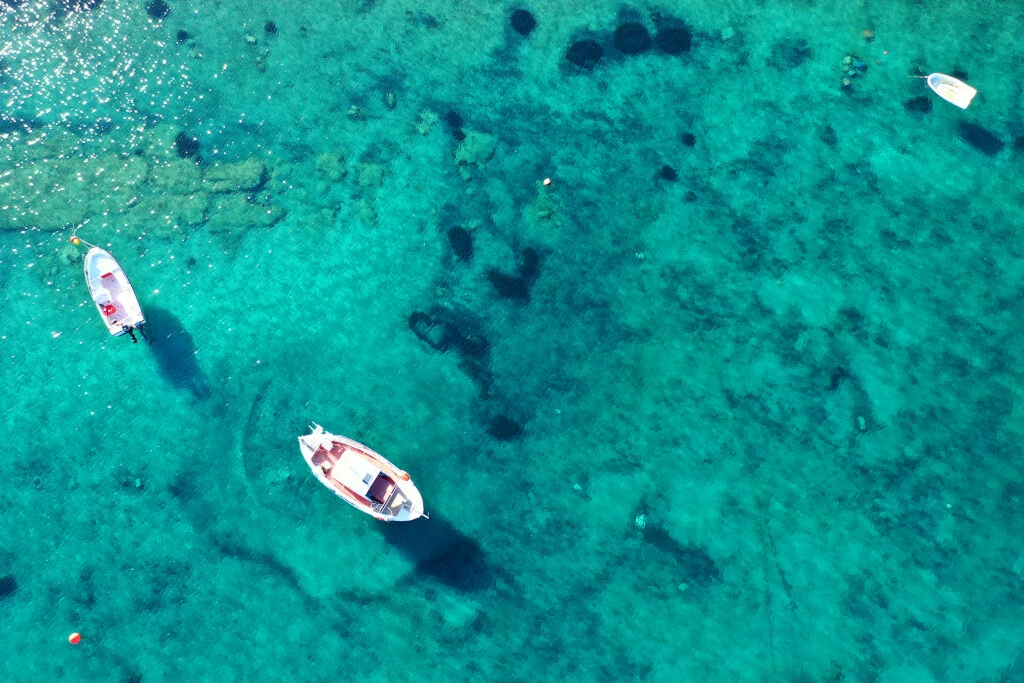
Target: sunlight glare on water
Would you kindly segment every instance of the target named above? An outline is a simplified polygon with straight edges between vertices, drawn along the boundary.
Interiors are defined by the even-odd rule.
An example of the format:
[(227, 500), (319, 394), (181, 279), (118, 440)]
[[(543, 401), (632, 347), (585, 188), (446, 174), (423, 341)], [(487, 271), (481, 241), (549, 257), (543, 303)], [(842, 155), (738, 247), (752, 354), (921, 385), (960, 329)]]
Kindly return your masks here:
[[(194, 97), (187, 63), (167, 48), (164, 32), (132, 2), (81, 3), (72, 1), (59, 6), (43, 0), (21, 5), (0, 15), (0, 29), (4, 38), (0, 54), (6, 73), (4, 117), (22, 122), (27, 128), (54, 121), (69, 124), (83, 135), (98, 136), (109, 130), (144, 123), (147, 117), (158, 116), (176, 120), (186, 113)], [(147, 40), (139, 40), (139, 34), (147, 35)]]

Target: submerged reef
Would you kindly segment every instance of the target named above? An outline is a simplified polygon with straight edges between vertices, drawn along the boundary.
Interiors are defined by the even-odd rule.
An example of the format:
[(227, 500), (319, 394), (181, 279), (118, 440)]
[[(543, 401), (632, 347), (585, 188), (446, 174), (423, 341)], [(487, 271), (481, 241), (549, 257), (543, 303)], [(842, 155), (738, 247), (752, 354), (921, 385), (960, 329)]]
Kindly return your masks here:
[(16, 579), (13, 575), (8, 575), (0, 577), (0, 600), (10, 597), (18, 590), (18, 583)]
[(149, 17), (155, 20), (162, 20), (168, 17), (171, 13), (171, 9), (167, 2), (163, 0), (151, 0), (146, 6), (146, 10)]
[(470, 232), (460, 226), (454, 226), (447, 231), (447, 237), (450, 245), (457, 258), (462, 261), (468, 261), (472, 258), (474, 250), (473, 245), (472, 236)]
[(488, 269), (487, 276), (497, 294), (502, 298), (523, 301), (528, 301), (530, 297), (530, 292), (532, 285), (539, 273), (540, 257), (536, 250), (528, 247), (522, 250), (517, 274), (511, 275), (495, 268)]
[[(192, 152), (199, 144), (175, 126), (162, 124), (146, 130), (126, 147), (118, 147), (100, 139), (89, 139), (55, 126), (42, 126), (27, 132), (18, 129), (0, 140), (0, 150), (10, 162), (4, 189), (5, 201), (0, 210), (0, 230), (36, 229), (51, 232), (103, 215), (113, 225), (132, 234), (146, 233), (165, 238), (210, 222), (211, 228), (222, 232), (274, 225), (286, 212), (274, 203), (266, 186), (271, 172), (259, 157), (202, 166), (181, 151)], [(33, 145), (24, 144), (31, 134)]]
[(691, 46), (692, 40), (692, 35), (689, 29), (683, 26), (671, 26), (658, 30), (654, 38), (654, 44), (657, 49), (670, 55), (679, 55), (688, 52)]
[(516, 421), (504, 415), (497, 415), (489, 421), (487, 428), (488, 434), (499, 441), (511, 441), (519, 438), (522, 434), (524, 430), (522, 425)]
[(511, 14), (510, 22), (512, 29), (518, 34), (524, 37), (528, 37), (537, 26), (537, 22), (533, 14), (524, 9), (517, 9)]
[(636, 22), (626, 22), (617, 27), (613, 35), (613, 44), (618, 51), (627, 55), (636, 55), (648, 51), (652, 45), (652, 40), (645, 26)]
[(174, 143), (176, 152), (180, 158), (187, 159), (199, 157), (201, 149), (198, 139), (187, 134), (183, 131), (179, 131), (175, 137)]
[(924, 95), (912, 98), (904, 102), (904, 108), (907, 112), (925, 114), (931, 112), (933, 106), (932, 102), (932, 98)]
[(571, 45), (565, 54), (565, 59), (574, 65), (582, 69), (589, 70), (593, 69), (602, 58), (604, 51), (600, 44), (596, 40), (590, 39), (584, 39), (575, 42)]
[(470, 379), (478, 384), (483, 395), (487, 396), (493, 383), (493, 378), (490, 368), (490, 341), (482, 334), (482, 322), (467, 311), (439, 305), (430, 307), (429, 312), (415, 311), (408, 318), (409, 328), (421, 341), (434, 350), (443, 353), (451, 351), (458, 355), (460, 367)]

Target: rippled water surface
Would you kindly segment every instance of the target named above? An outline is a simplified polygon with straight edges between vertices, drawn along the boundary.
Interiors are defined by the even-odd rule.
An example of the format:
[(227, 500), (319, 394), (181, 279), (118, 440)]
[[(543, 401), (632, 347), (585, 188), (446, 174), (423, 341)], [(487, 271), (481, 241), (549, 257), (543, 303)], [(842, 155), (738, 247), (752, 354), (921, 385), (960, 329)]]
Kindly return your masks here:
[[(1019, 595), (1024, 587), (1021, 377), (1021, 172), (1024, 167), (1019, 14), (1003, 2), (932, 7), (909, 3), (419, 3), (379, 0), (286, 3), (84, 0), (0, 0), (0, 439), (0, 678), (13, 681), (342, 680), (362, 677), (435, 681), (1015, 681), (1024, 677)], [(294, 440), (313, 421), (368, 444), (411, 473), (432, 512), (430, 521), (385, 525), (352, 510), (314, 480)], [(148, 318), (152, 345), (109, 336), (90, 299), (72, 233), (111, 251), (129, 275)], [(937, 98), (920, 75), (951, 73), (980, 91), (966, 111)]]

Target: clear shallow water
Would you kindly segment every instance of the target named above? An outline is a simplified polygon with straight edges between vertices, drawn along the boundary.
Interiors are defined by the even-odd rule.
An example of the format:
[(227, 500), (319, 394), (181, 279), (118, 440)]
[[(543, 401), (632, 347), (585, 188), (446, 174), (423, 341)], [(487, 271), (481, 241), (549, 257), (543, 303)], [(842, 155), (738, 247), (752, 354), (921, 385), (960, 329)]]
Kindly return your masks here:
[[(1024, 674), (1019, 633), (1022, 499), (1019, 329), (1021, 310), (1019, 69), (1012, 52), (1021, 21), (997, 4), (926, 14), (917, 6), (592, 6), (530, 5), (539, 25), (525, 40), (508, 27), (512, 6), (307, 3), (284, 12), (279, 5), (170, 3), (167, 17), (151, 20), (143, 4), (106, 1), (59, 10), (31, 1), (1, 13), (0, 377), (4, 383), (0, 561), (0, 665), (5, 680), (333, 680), (352, 673), (437, 680), (1015, 680)], [(412, 472), (434, 515), (428, 523), (388, 527), (357, 515), (308, 477), (294, 440), (311, 419), (370, 444)], [(126, 268), (152, 321), (153, 347), (106, 337), (82, 283), (80, 256), (66, 241), (81, 224), (83, 238), (108, 246)], [(693, 30), (687, 53), (625, 56), (615, 49), (614, 27), (635, 18), (652, 32), (679, 19)], [(965, 70), (981, 94), (965, 113), (932, 97), (914, 72)], [(578, 39), (596, 39), (605, 52), (593, 70), (574, 68), (563, 56)], [(846, 54), (869, 65), (846, 94), (840, 88)], [(458, 225), (470, 233), (472, 255), (460, 257), (448, 233)], [(924, 95), (934, 104), (927, 113), (906, 104)]]

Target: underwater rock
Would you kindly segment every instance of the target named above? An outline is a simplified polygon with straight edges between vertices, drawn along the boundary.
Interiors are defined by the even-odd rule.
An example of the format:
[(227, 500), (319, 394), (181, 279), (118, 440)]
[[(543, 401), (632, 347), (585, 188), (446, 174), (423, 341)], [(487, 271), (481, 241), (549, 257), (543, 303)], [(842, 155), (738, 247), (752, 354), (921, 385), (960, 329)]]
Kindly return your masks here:
[(838, 389), (843, 379), (848, 376), (845, 370), (840, 366), (836, 366), (830, 375), (828, 389), (831, 391)]
[(681, 134), (680, 139), (683, 144), (688, 147), (693, 147), (696, 142), (696, 136), (689, 132)]
[(536, 19), (532, 13), (524, 9), (517, 9), (511, 14), (510, 22), (512, 27), (515, 32), (524, 37), (528, 37), (537, 26)]
[(437, 114), (430, 110), (425, 110), (420, 113), (415, 124), (415, 128), (419, 134), (424, 135), (428, 134), (435, 124), (438, 122), (439, 118)]
[(193, 36), (185, 30), (179, 30), (176, 35), (176, 41), (178, 44), (182, 44), (192, 39)]
[(540, 260), (538, 252), (532, 248), (528, 247), (522, 250), (520, 258), (520, 276), (533, 279), (538, 275)]
[(0, 113), (0, 134), (6, 134), (14, 132), (23, 132), (30, 135), (32, 129), (32, 124), (23, 120), (9, 117), (4, 114)]
[(1024, 152), (1024, 136), (1017, 136), (1014, 141), (1013, 148), (1015, 152)]
[(633, 22), (626, 22), (617, 27), (613, 35), (613, 43), (617, 50), (624, 54), (631, 55), (640, 54), (649, 50), (652, 44), (651, 38), (646, 28), (642, 24)]
[[(99, 6), (103, 0), (59, 0), (51, 5), (51, 8), (58, 17), (65, 13), (89, 11)], [(20, 0), (12, 4), (9, 0), (0, 0), (0, 6), (9, 6), (13, 7), (22, 4)]]
[(158, 193), (143, 197), (132, 209), (131, 216), (147, 217), (150, 221), (155, 218), (165, 225), (192, 226), (202, 225), (207, 222), (209, 215), (210, 202), (208, 193), (197, 191), (192, 194), (181, 194), (174, 192), (166, 194)]
[(206, 170), (203, 180), (211, 191), (218, 193), (236, 191), (255, 191), (264, 185), (267, 179), (267, 173), (265, 165), (260, 159), (248, 159), (243, 161), (220, 164)]
[(245, 194), (239, 193), (216, 195), (210, 205), (208, 227), (211, 232), (241, 232), (252, 229), (270, 228), (285, 217), (286, 211), (281, 207), (271, 204), (263, 204), (257, 201), (250, 201)]
[[(175, 158), (163, 163), (158, 163), (153, 165), (149, 172), (146, 184), (139, 188), (144, 191), (139, 198), (146, 199), (154, 191), (160, 196), (177, 196), (201, 192), (206, 195), (202, 182), (202, 172), (200, 166), (193, 161)], [(144, 160), (134, 156), (133, 160), (141, 167)]]
[(175, 137), (174, 142), (175, 149), (179, 157), (184, 159), (193, 158), (199, 155), (200, 149), (200, 144), (197, 138), (188, 135), (183, 131), (179, 131)]
[(659, 170), (658, 175), (663, 179), (669, 181), (674, 181), (678, 178), (678, 174), (675, 169), (668, 165), (665, 165)]
[(484, 133), (470, 130), (455, 151), (455, 159), (458, 164), (481, 164), (491, 160), (496, 150), (497, 140), (494, 136)]
[(450, 340), (453, 334), (447, 323), (421, 311), (415, 311), (408, 317), (408, 326), (418, 338), (432, 348), (445, 353), (450, 347)]
[(470, 321), (464, 319), (460, 321), (458, 315), (449, 310), (435, 307), (432, 314), (420, 311), (413, 312), (408, 319), (409, 327), (419, 339), (435, 350), (443, 352), (454, 350), (472, 359), (481, 359), (491, 350), (489, 342), (482, 334), (472, 331), (473, 326)]
[(377, 163), (369, 162), (360, 164), (356, 169), (357, 183), (360, 188), (378, 188), (383, 184), (386, 168), (382, 165)]
[[(34, 146), (21, 145), (23, 153), (7, 166), (3, 190), (4, 206), (0, 208), (0, 230), (12, 229), (59, 230), (68, 224), (76, 224), (106, 212), (116, 216), (127, 211), (135, 198), (145, 195), (149, 190), (147, 179), (150, 170), (145, 160), (138, 157), (96, 152), (89, 145), (71, 149), (65, 144), (48, 146), (48, 140), (57, 136), (48, 137)], [(86, 163), (93, 163), (106, 172), (87, 174), (79, 173)], [(74, 186), (74, 193), (65, 190)]]
[(457, 111), (449, 109), (442, 117), (445, 123), (453, 130), (461, 129), (464, 125), (464, 119)]
[(565, 54), (565, 59), (576, 66), (583, 69), (589, 70), (595, 67), (603, 56), (603, 49), (597, 41), (590, 39), (585, 39), (574, 42), (570, 47)]
[(658, 30), (654, 38), (654, 44), (656, 48), (670, 55), (677, 55), (685, 53), (690, 49), (692, 40), (692, 34), (687, 28), (679, 26), (675, 26)]
[(722, 573), (717, 564), (703, 547), (681, 543), (673, 538), (661, 525), (647, 523), (641, 527), (643, 541), (664, 554), (665, 559), (675, 566), (675, 571), (688, 583), (703, 587), (707, 587), (716, 582), (721, 581)]
[(456, 256), (463, 261), (469, 261), (473, 255), (473, 247), (472, 236), (470, 232), (459, 226), (454, 226), (447, 231), (448, 240)]
[(838, 142), (838, 136), (834, 128), (830, 125), (825, 125), (819, 132), (819, 139), (830, 147), (834, 147)]
[(264, 26), (264, 30), (267, 35), (274, 35), (278, 32), (278, 28), (275, 22), (271, 21), (267, 21)]
[(454, 110), (448, 110), (442, 118), (455, 140), (460, 143), (465, 140), (466, 136), (463, 130), (464, 121), (460, 114)]
[(490, 349), (490, 342), (481, 334), (472, 332), (465, 326), (452, 325), (454, 335), (452, 342), (455, 348), (464, 356), (473, 359), (481, 359), (489, 353)]
[(500, 441), (510, 441), (519, 438), (523, 433), (523, 427), (519, 423), (508, 417), (503, 415), (498, 415), (490, 420), (487, 429), (488, 434)]
[(487, 277), (498, 294), (501, 298), (524, 301), (529, 300), (530, 294), (530, 283), (522, 277), (509, 275), (497, 269), (490, 269), (487, 273)]
[(969, 77), (967, 70), (959, 66), (954, 66), (951, 75), (955, 78), (963, 81), (967, 81)]
[(344, 178), (348, 173), (345, 162), (345, 153), (339, 150), (325, 152), (317, 156), (315, 160), (314, 165), (318, 173), (324, 176), (333, 182), (337, 182)]
[(170, 6), (163, 0), (151, 0), (146, 6), (146, 10), (149, 17), (155, 20), (161, 20), (166, 18), (171, 12)]
[(18, 583), (16, 579), (13, 575), (7, 575), (0, 578), (0, 599), (8, 598), (16, 592), (18, 588)]
[(775, 68), (781, 70), (790, 70), (800, 66), (809, 59), (813, 58), (813, 53), (806, 39), (797, 39), (796, 41), (790, 42), (781, 42), (774, 45), (772, 51), (769, 64)]
[(924, 95), (912, 98), (904, 102), (904, 109), (909, 112), (914, 113), (920, 113), (924, 114), (929, 113), (932, 109), (932, 99), (929, 97)]
[(525, 248), (520, 255), (520, 263), (517, 275), (510, 275), (494, 268), (488, 270), (487, 276), (498, 295), (502, 298), (523, 301), (528, 301), (530, 297), (530, 290), (539, 272), (539, 254), (533, 248)]
[(989, 156), (995, 156), (1004, 148), (1005, 144), (994, 134), (980, 125), (968, 122), (960, 121), (957, 127), (958, 134), (963, 140), (976, 149)]

